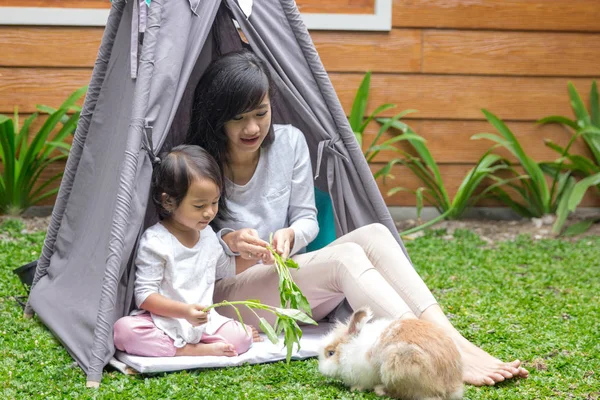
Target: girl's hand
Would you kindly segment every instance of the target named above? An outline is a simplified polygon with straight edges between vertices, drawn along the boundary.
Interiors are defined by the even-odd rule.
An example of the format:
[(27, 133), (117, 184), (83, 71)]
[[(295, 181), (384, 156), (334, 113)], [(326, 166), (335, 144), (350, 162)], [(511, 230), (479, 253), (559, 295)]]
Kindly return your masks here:
[(290, 252), (293, 247), (295, 236), (294, 230), (290, 228), (284, 228), (284, 229), (277, 230), (273, 236), (273, 246), (276, 251), (281, 255), (284, 260), (288, 258)]
[(245, 228), (226, 234), (222, 238), (232, 252), (240, 253), (240, 257), (246, 260), (253, 260), (255, 261), (270, 255), (270, 254), (266, 247), (268, 243), (260, 238), (257, 231), (254, 229)]
[(193, 326), (197, 326), (205, 324), (208, 322), (208, 313), (202, 311), (207, 307), (201, 305), (195, 304), (191, 304), (187, 306), (185, 311), (184, 318)]

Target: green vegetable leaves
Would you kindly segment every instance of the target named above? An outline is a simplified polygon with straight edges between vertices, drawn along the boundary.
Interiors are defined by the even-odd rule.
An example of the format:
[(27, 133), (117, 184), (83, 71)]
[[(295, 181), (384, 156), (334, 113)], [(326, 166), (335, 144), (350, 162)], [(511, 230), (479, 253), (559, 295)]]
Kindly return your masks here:
[(273, 247), (273, 234), (270, 239), (271, 244), (267, 247), (271, 253), (274, 259), (274, 264), (279, 276), (279, 287), (281, 308), (277, 308), (277, 318), (275, 322), (275, 332), (278, 334), (284, 332), (284, 344), (287, 349), (287, 354), (286, 359), (289, 363), (293, 348), (295, 342), (299, 351), (302, 332), (296, 321), (316, 325), (318, 324), (311, 318), (312, 312), (308, 301), (294, 281), (290, 273), (289, 269), (299, 269), (298, 264), (290, 258), (284, 260)]
[[(286, 350), (286, 362), (290, 362), (295, 343), (300, 350), (300, 340), (302, 336), (302, 331), (298, 325), (297, 321), (308, 324), (318, 325), (311, 317), (312, 312), (308, 301), (294, 281), (288, 269), (299, 269), (298, 263), (289, 258), (284, 260), (273, 248), (271, 234), (271, 243), (268, 247), (274, 259), (274, 266), (279, 276), (280, 307), (275, 307), (263, 304), (258, 300), (234, 301), (225, 301), (212, 305), (204, 310), (206, 312), (215, 307), (230, 306), (234, 308), (239, 320), (243, 325), (243, 319), (236, 305), (243, 305), (253, 312), (259, 321), (259, 326), (273, 344), (278, 344), (278, 335), (283, 334)], [(268, 311), (276, 315), (274, 327), (264, 318), (257, 315), (254, 309), (258, 309)]]

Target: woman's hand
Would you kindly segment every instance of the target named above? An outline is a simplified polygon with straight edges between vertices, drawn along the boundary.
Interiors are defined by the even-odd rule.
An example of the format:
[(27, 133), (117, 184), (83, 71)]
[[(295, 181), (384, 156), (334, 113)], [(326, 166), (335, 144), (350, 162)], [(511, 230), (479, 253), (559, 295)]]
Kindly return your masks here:
[(184, 318), (193, 326), (197, 326), (205, 324), (208, 322), (208, 313), (203, 311), (206, 307), (201, 305), (195, 304), (191, 304), (186, 307), (184, 314)]
[(276, 251), (281, 255), (283, 259), (287, 259), (292, 248), (294, 244), (295, 236), (294, 230), (290, 228), (284, 228), (284, 229), (277, 230), (273, 236), (273, 246)]
[(240, 257), (245, 260), (251, 260), (255, 261), (262, 258), (268, 257), (270, 254), (266, 247), (268, 243), (260, 238), (257, 231), (255, 229), (246, 228), (231, 232), (221, 237), (232, 252), (240, 253)]

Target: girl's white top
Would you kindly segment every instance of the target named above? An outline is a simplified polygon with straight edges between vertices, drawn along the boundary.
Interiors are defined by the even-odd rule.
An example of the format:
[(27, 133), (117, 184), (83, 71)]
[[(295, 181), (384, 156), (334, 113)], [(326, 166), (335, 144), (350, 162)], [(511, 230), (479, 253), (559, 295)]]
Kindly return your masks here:
[(300, 130), (290, 125), (273, 125), (274, 139), (270, 146), (260, 149), (260, 157), (254, 174), (246, 185), (238, 185), (226, 179), (227, 204), (232, 214), (232, 220), (218, 220), (219, 227), (225, 228), (219, 232), (220, 236), (230, 231), (245, 228), (252, 228), (258, 231), (260, 238), (268, 242), (270, 234), (287, 227), (293, 228), (295, 235), (294, 245), (289, 255), (292, 255), (305, 248), (317, 235), (319, 230), (314, 195), (314, 182), (309, 151), (304, 135)]
[[(138, 308), (152, 293), (158, 293), (170, 299), (188, 304), (198, 304), (206, 306), (213, 304), (214, 281), (235, 275), (235, 259), (225, 253), (210, 225), (200, 232), (200, 239), (193, 248), (184, 247), (161, 223), (157, 223), (145, 231), (140, 240), (136, 261), (135, 300)], [(188, 343), (196, 344), (200, 341), (203, 333), (213, 334), (229, 319), (220, 315), (213, 308), (209, 313), (209, 323), (194, 327), (187, 320), (160, 316), (151, 313), (155, 325), (173, 339), (175, 347), (182, 347)], [(132, 314), (140, 314), (143, 310), (136, 310)]]

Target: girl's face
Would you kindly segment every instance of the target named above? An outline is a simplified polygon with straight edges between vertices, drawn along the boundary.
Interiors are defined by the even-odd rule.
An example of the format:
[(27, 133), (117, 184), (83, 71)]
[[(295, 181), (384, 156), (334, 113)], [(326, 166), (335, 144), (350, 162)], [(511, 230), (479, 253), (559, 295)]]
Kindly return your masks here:
[[(185, 196), (178, 207), (171, 214), (170, 219), (182, 230), (203, 230), (216, 217), (218, 210), (218, 203), (220, 195), (219, 187), (210, 179), (194, 179), (191, 183)], [(168, 196), (163, 193), (163, 206), (169, 211)]]
[(267, 135), (271, 124), (271, 111), (269, 95), (267, 94), (256, 109), (250, 111), (236, 116), (232, 119), (225, 123), (224, 128), (228, 141), (228, 151), (235, 154), (252, 153), (258, 151), (263, 141)]

